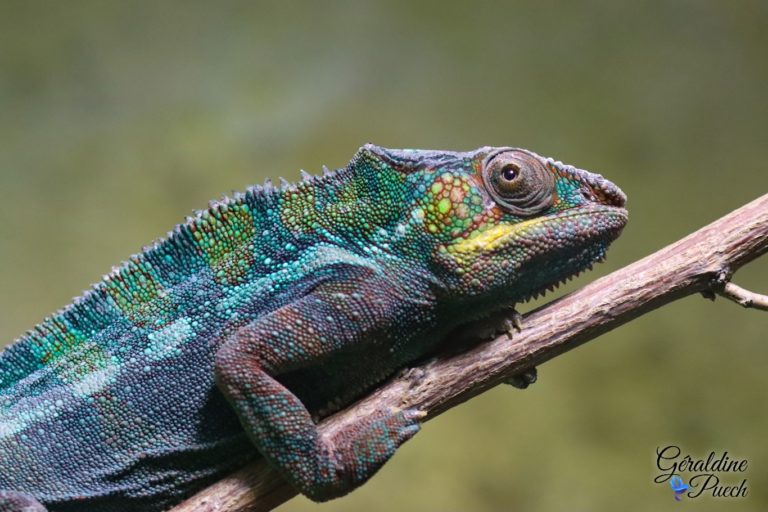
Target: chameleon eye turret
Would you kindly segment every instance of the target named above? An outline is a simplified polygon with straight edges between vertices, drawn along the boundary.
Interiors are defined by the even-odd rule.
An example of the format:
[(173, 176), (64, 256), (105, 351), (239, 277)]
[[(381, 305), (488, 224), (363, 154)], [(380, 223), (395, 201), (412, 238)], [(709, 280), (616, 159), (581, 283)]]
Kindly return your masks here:
[(521, 150), (503, 150), (488, 157), (484, 163), (482, 173), (484, 183), (489, 194), (497, 204), (510, 213), (522, 216), (532, 216), (545, 210), (553, 204), (555, 182), (553, 174), (545, 167), (539, 159)]

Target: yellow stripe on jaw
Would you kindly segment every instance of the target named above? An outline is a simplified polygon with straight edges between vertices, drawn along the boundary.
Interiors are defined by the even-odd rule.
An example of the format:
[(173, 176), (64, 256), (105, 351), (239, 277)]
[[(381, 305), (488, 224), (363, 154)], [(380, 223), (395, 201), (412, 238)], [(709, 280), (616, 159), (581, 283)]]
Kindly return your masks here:
[(509, 236), (516, 233), (520, 233), (540, 221), (540, 219), (532, 219), (512, 224), (508, 223), (496, 225), (468, 239), (462, 239), (447, 247), (447, 251), (461, 254), (481, 252), (482, 251), (491, 251), (500, 247)]

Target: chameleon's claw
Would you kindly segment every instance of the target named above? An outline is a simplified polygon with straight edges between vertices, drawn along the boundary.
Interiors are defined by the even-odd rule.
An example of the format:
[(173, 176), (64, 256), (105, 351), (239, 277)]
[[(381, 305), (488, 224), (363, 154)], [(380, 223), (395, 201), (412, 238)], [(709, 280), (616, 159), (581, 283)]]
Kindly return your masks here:
[(419, 385), (426, 376), (427, 372), (423, 368), (417, 367), (411, 367), (404, 370), (400, 372), (399, 377), (401, 379), (408, 381), (410, 390), (411, 389)]
[(507, 316), (502, 320), (503, 332), (506, 332), (507, 336), (511, 341), (515, 332), (520, 333), (522, 330), (522, 323), (523, 315), (516, 310), (513, 305), (510, 312), (506, 312), (511, 316)]
[(522, 325), (523, 315), (518, 312), (513, 305), (511, 315), (512, 322), (517, 332), (522, 332)]
[(408, 409), (404, 411), (409, 418), (418, 421), (420, 421), (427, 417), (428, 415), (427, 411), (422, 410), (418, 409)]
[(537, 367), (532, 367), (527, 369), (520, 373), (515, 375), (504, 381), (507, 384), (509, 384), (516, 388), (521, 389), (525, 389), (537, 381)]
[(513, 338), (515, 332), (521, 332), (522, 328), (522, 316), (513, 306), (500, 311), (495, 312), (490, 315), (463, 326), (457, 333), (458, 338), (470, 340), (491, 340), (502, 334), (506, 334), (509, 339)]

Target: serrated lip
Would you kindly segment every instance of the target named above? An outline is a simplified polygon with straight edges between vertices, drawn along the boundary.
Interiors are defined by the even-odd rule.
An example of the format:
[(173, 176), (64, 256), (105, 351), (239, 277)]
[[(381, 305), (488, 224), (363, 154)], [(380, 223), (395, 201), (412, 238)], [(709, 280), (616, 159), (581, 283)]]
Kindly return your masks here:
[(628, 210), (622, 206), (609, 205), (600, 203), (593, 203), (565, 210), (551, 217), (541, 218), (542, 222), (549, 222), (553, 220), (575, 217), (586, 216), (591, 216), (597, 213), (609, 213), (613, 215), (617, 215), (623, 218), (625, 225), (628, 218)]

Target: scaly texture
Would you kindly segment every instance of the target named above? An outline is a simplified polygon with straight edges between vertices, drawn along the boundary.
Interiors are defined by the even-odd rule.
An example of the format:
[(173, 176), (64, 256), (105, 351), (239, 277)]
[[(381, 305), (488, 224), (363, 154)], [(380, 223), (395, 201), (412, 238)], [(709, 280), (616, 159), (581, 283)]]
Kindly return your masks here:
[(623, 193), (604, 178), (519, 149), (485, 147), (468, 153), (384, 149), (366, 144), (345, 168), (276, 189), (269, 184), (214, 204), (117, 269), (71, 305), (45, 321), (0, 354), (0, 490), (0, 512), (44, 503), (49, 510), (159, 511), (260, 453), (303, 494), (319, 501), (342, 495), (368, 479), (419, 426), (420, 411), (379, 411), (366, 422), (327, 439), (316, 431), (314, 420), (354, 400), (397, 369), (435, 349), (447, 330), (468, 319), (487, 315), (537, 293), (601, 259), (626, 222)]

